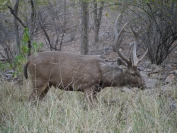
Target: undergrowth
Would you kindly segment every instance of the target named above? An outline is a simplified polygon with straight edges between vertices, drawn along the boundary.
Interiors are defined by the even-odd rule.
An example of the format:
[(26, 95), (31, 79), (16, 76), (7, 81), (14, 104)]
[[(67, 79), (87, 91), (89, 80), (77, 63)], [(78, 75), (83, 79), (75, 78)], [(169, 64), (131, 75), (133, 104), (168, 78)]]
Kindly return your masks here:
[(98, 94), (99, 103), (96, 104), (94, 108), (90, 108), (85, 101), (84, 95), (83, 93), (62, 91), (58, 89), (51, 88), (51, 89), (43, 101), (38, 102), (36, 105), (32, 105), (28, 100), (28, 98), (32, 90), (30, 82), (26, 81), (23, 85), (16, 85), (12, 82), (1, 82), (0, 91), (0, 132), (3, 133), (71, 133), (110, 133), (153, 133), (151, 132), (166, 133), (168, 132), (173, 133), (177, 133), (177, 112), (175, 107), (174, 110), (171, 106), (171, 101), (173, 98), (173, 94), (175, 86), (169, 87), (169, 92), (161, 92), (160, 88), (156, 88), (151, 90), (139, 91), (132, 93), (125, 92), (121, 92), (119, 88), (107, 88), (102, 91)]

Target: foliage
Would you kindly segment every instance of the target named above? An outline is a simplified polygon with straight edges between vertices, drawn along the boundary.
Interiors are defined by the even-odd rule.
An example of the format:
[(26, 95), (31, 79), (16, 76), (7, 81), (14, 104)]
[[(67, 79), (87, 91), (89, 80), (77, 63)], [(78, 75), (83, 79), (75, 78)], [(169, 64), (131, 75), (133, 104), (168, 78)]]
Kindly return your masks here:
[(9, 0), (1, 0), (0, 5), (0, 11), (6, 9), (7, 9), (6, 4), (9, 3)]
[(177, 40), (177, 28), (176, 21), (177, 23), (176, 12), (177, 14), (176, 5), (177, 7), (176, 3), (172, 2), (164, 2), (156, 0), (157, 1), (146, 4), (144, 7), (140, 7), (143, 9), (144, 13), (144, 15), (142, 16), (144, 23), (144, 30), (145, 32), (143, 34), (143, 42), (148, 49), (149, 49), (149, 53), (148, 56), (152, 63), (159, 65), (163, 62), (170, 53), (177, 45), (177, 44), (173, 43)]
[[(14, 56), (14, 58), (12, 62), (0, 63), (0, 68), (3, 70), (12, 69), (16, 71), (13, 74), (13, 76), (14, 78), (22, 74), (23, 67), (23, 63), (24, 65), (27, 59), (26, 56), (28, 53), (28, 48), (27, 44), (30, 38), (29, 33), (29, 32), (28, 28), (24, 28), (24, 32), (22, 40), (22, 44), (21, 42), (22, 45), (20, 49), (20, 54)], [(41, 43), (34, 42), (32, 43), (33, 47), (32, 45), (33, 48), (33, 52), (34, 54), (38, 52), (43, 46), (43, 44)]]
[[(22, 40), (22, 45), (20, 49), (21, 50), (19, 55), (16, 55), (14, 59), (12, 64), (12, 68), (13, 68), (15, 69), (17, 74), (22, 73), (23, 68), (22, 64), (25, 64), (26, 60), (26, 56), (28, 53), (28, 49), (29, 51), (27, 44), (30, 39), (29, 32), (27, 28), (24, 28), (24, 34)], [(32, 45), (33, 49), (33, 53), (39, 52), (37, 51), (40, 50), (43, 46), (43, 44), (41, 43), (34, 42), (32, 43), (33, 47)]]
[(149, 49), (148, 56), (148, 57), (152, 64), (156, 64), (159, 65), (163, 63), (163, 62), (173, 50), (177, 45), (176, 41), (177, 39), (177, 24), (176, 26), (177, 18), (176, 16), (177, 12), (177, 4), (175, 0), (171, 0), (167, 1), (163, 0), (135, 0), (132, 2), (128, 1), (121, 2), (123, 9), (123, 13), (124, 13), (130, 17), (128, 18), (132, 23), (132, 20), (136, 20), (133, 22), (137, 25), (142, 25), (142, 34), (141, 38), (142, 42), (141, 43), (143, 47), (144, 45), (144, 49)]

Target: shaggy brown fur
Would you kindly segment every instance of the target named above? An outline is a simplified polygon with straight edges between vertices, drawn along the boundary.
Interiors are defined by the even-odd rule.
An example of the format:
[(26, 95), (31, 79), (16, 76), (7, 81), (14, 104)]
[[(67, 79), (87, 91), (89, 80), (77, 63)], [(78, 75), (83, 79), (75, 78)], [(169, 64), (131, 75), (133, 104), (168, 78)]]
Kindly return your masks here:
[(35, 99), (36, 97), (41, 100), (47, 93), (50, 87), (53, 86), (64, 90), (71, 91), (80, 91), (85, 93), (87, 101), (92, 104), (93, 99), (97, 100), (96, 95), (102, 88), (113, 86), (117, 86), (119, 87), (127, 85), (131, 87), (140, 87), (144, 85), (144, 83), (140, 74), (136, 68), (132, 67), (125, 70), (122, 69), (117, 66), (107, 64), (101, 59), (97, 56), (81, 55), (77, 55), (68, 53), (60, 52), (42, 52), (35, 55), (31, 56), (24, 67), (24, 76), (28, 79), (27, 69), (28, 67), (30, 74), (34, 89), (29, 99)]

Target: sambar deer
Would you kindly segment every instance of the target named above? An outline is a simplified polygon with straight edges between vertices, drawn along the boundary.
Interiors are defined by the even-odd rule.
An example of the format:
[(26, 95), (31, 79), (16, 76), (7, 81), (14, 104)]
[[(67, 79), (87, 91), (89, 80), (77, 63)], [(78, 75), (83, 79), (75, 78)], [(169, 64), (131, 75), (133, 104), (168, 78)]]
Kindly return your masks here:
[(78, 55), (69, 53), (52, 51), (48, 52), (42, 52), (35, 55), (31, 56), (27, 62), (24, 67), (24, 76), (28, 79), (27, 69), (28, 67), (30, 73), (33, 86), (34, 90), (28, 99), (34, 99), (38, 98), (42, 100), (48, 91), (51, 86), (57, 87), (64, 90), (71, 91), (80, 91), (85, 93), (87, 102), (93, 105), (93, 99), (97, 99), (97, 92), (100, 92), (102, 88), (113, 86), (122, 87), (122, 86), (139, 87), (144, 87), (144, 82), (140, 73), (137, 69), (138, 63), (144, 58), (148, 51), (147, 49), (142, 57), (138, 60), (136, 53), (136, 47), (138, 39), (138, 32), (134, 31), (132, 27), (130, 27), (135, 37), (135, 40), (133, 48), (133, 58), (131, 59), (126, 58), (119, 50), (119, 41), (122, 33), (126, 24), (122, 28), (119, 33), (117, 29), (119, 16), (117, 17), (114, 30), (115, 34), (115, 38), (114, 43), (116, 45), (117, 53), (124, 61), (124, 66), (126, 63), (126, 69), (121, 68), (118, 66), (122, 63), (121, 59), (117, 58), (118, 65), (112, 65), (108, 64), (98, 56), (88, 55)]

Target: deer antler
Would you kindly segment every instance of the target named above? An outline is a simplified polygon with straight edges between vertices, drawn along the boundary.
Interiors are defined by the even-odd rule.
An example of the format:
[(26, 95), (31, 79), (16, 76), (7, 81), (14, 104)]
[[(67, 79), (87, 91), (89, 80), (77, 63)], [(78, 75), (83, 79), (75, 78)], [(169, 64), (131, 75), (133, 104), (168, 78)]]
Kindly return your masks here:
[(140, 28), (136, 31), (133, 29), (132, 24), (130, 27), (133, 33), (135, 38), (134, 42), (133, 51), (133, 65), (136, 66), (137, 66), (140, 61), (144, 58), (148, 51), (148, 48), (146, 51), (143, 56), (139, 59), (137, 57), (136, 51), (136, 47), (138, 43), (138, 38), (139, 34), (141, 31), (141, 27), (142, 29), (141, 25)]
[(124, 29), (127, 24), (126, 22), (122, 28), (121, 29), (119, 33), (118, 30), (118, 22), (121, 14), (119, 14), (116, 19), (114, 27), (114, 34), (115, 36), (114, 45), (116, 48), (117, 54), (129, 65), (131, 65), (131, 61), (122, 54), (119, 50), (120, 42), (119, 43), (120, 39), (120, 38)]

